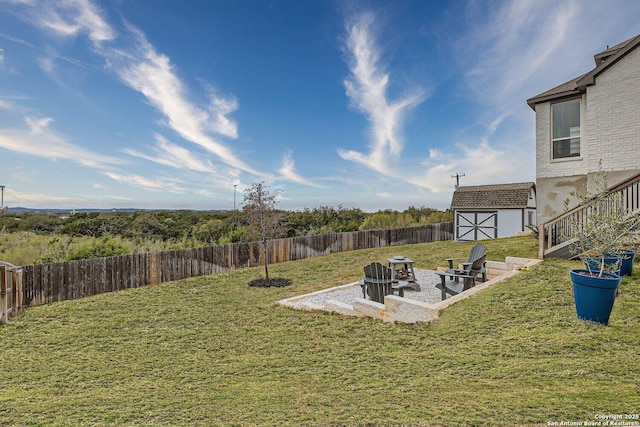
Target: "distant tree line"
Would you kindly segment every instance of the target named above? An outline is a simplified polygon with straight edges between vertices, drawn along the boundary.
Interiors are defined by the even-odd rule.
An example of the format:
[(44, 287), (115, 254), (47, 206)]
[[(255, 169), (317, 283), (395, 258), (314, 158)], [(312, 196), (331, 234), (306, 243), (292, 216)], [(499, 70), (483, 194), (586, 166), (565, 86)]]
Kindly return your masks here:
[[(22, 231), (40, 234), (60, 234), (77, 237), (86, 236), (94, 237), (119, 236), (123, 238), (132, 239), (173, 241), (190, 240), (208, 244), (221, 244), (255, 240), (257, 236), (252, 235), (249, 225), (249, 214), (243, 210), (229, 211), (154, 210), (156, 211), (78, 213), (67, 216), (48, 214), (21, 213), (15, 214), (8, 212), (0, 218), (0, 231), (5, 233)], [(448, 221), (452, 221), (452, 212), (423, 207), (417, 208), (413, 206), (402, 212), (389, 210), (367, 213), (358, 208), (351, 208), (322, 206), (313, 209), (307, 208), (301, 211), (280, 211), (282, 237), (289, 237), (363, 230), (408, 227)]]
[[(262, 238), (251, 223), (251, 210), (246, 208), (236, 211), (225, 211), (157, 210), (153, 211), (76, 213), (68, 216), (45, 214), (5, 212), (0, 218), (0, 234), (27, 232), (43, 236), (50, 236), (47, 253), (36, 262), (50, 262), (73, 259), (100, 257), (134, 252), (174, 249), (261, 240)], [(425, 207), (411, 207), (402, 212), (386, 210), (368, 214), (357, 208), (321, 206), (313, 209), (307, 208), (300, 211), (290, 211), (278, 210), (278, 234), (272, 237), (290, 237), (362, 230), (398, 228), (430, 224), (452, 220), (452, 213)], [(78, 238), (93, 238), (90, 244), (79, 244)], [(4, 247), (0, 249), (0, 258), (3, 251)]]

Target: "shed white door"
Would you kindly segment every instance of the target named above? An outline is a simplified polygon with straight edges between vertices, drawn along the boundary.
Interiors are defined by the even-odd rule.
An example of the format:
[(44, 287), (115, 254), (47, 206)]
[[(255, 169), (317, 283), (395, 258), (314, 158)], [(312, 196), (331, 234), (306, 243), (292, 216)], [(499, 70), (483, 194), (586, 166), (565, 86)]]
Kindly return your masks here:
[(456, 211), (456, 240), (468, 240), (470, 241), (497, 238), (498, 234), (497, 224), (498, 225), (497, 211), (487, 212), (472, 212)]

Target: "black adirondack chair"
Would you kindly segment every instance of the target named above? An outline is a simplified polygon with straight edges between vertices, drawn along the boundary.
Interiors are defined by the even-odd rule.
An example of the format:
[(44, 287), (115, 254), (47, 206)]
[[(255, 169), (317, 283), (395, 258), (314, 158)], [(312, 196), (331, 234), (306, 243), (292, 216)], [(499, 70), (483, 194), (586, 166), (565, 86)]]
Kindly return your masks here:
[(472, 247), (468, 258), (466, 262), (460, 263), (463, 267), (460, 269), (454, 267), (454, 260), (463, 260), (466, 258), (447, 258), (449, 265), (449, 267), (446, 271), (453, 274), (469, 274), (469, 272), (473, 272), (476, 276), (480, 276), (480, 281), (483, 282), (487, 280), (486, 273), (486, 260), (482, 264), (480, 268), (470, 268), (476, 260), (482, 257), (486, 257), (485, 244), (479, 243)]
[(476, 285), (476, 279), (479, 271), (484, 268), (484, 266), (486, 255), (483, 255), (477, 259), (470, 265), (468, 270), (448, 270), (444, 272), (436, 272), (440, 277), (441, 283), (435, 286), (442, 290), (442, 300), (445, 300), (447, 294), (452, 295), (457, 295), (467, 290)]
[(378, 262), (374, 262), (364, 267), (365, 278), (359, 282), (362, 288), (364, 299), (368, 295), (371, 300), (381, 303), (384, 303), (384, 296), (392, 294), (397, 289), (399, 296), (404, 297), (404, 290), (403, 288), (407, 286), (407, 282), (394, 283), (392, 280), (392, 272), (390, 268)]

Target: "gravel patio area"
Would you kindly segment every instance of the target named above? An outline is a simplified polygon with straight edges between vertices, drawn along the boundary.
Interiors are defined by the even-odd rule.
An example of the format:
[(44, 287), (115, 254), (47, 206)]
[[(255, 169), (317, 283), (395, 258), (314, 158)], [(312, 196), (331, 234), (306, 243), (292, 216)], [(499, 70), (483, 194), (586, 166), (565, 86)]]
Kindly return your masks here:
[[(328, 300), (332, 300), (351, 305), (356, 298), (363, 298), (362, 291), (360, 285), (356, 283), (350, 286), (335, 287), (305, 295), (292, 302), (293, 308), (299, 308), (307, 304), (311, 304), (324, 306)], [(415, 269), (416, 280), (420, 285), (421, 291), (417, 292), (409, 288), (405, 289), (404, 294), (405, 298), (416, 300), (429, 303), (437, 303), (441, 301), (441, 290), (435, 287), (440, 281), (440, 277), (432, 270), (427, 270)]]

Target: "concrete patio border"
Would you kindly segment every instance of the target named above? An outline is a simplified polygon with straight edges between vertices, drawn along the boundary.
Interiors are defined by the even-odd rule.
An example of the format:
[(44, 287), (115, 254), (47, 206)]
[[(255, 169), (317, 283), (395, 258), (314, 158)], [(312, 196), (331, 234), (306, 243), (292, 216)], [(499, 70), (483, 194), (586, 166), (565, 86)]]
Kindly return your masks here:
[(508, 278), (521, 273), (521, 269), (530, 267), (539, 263), (542, 260), (514, 257), (506, 257), (505, 262), (487, 261), (487, 272), (490, 279), (462, 293), (435, 304), (427, 303), (393, 295), (386, 296), (383, 304), (361, 298), (357, 298), (351, 305), (335, 300), (328, 300), (324, 306), (316, 304), (296, 304), (302, 300), (312, 295), (334, 291), (346, 287), (359, 286), (357, 282), (318, 291), (277, 301), (278, 305), (304, 310), (319, 310), (336, 313), (343, 315), (361, 317), (369, 317), (389, 322), (413, 323), (420, 322), (430, 322), (438, 319), (441, 311), (461, 300), (468, 298)]

